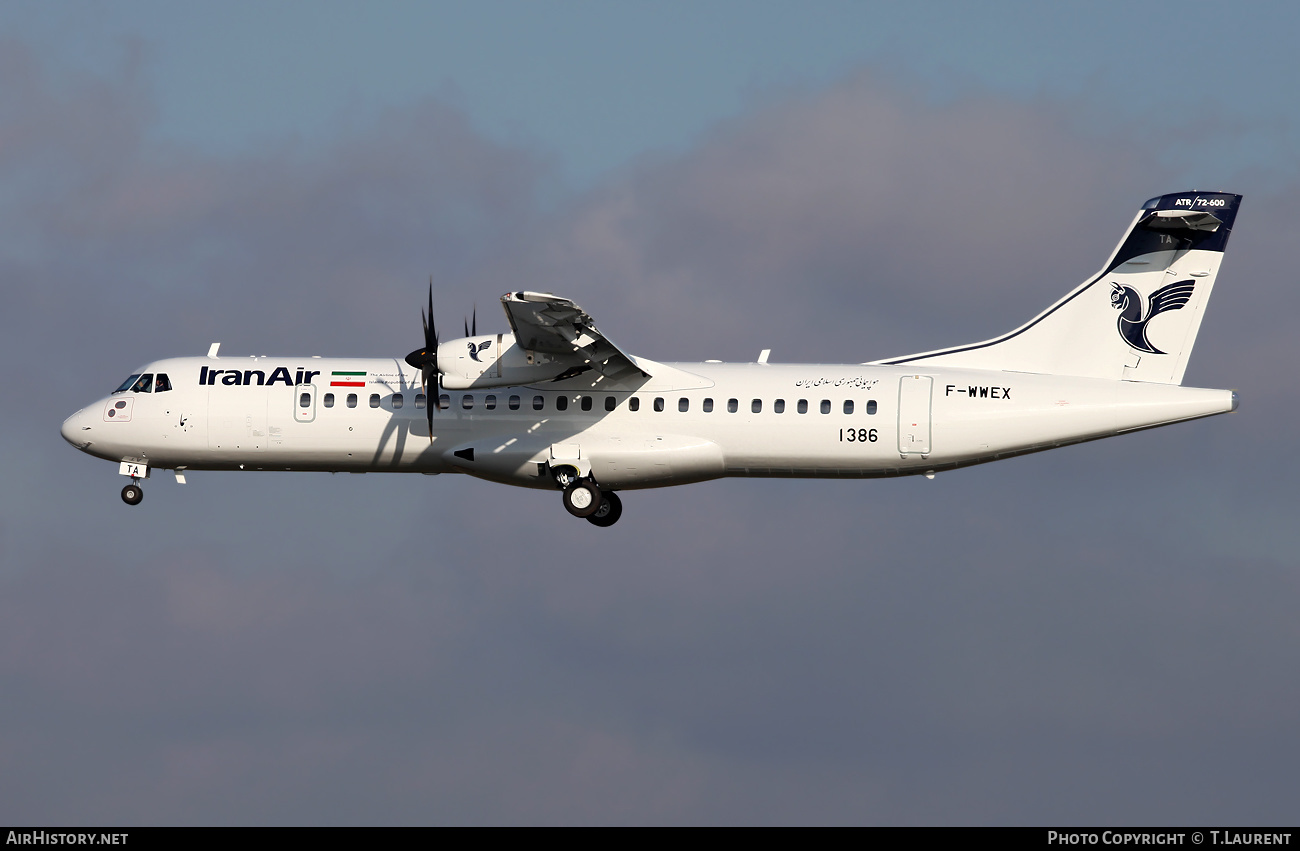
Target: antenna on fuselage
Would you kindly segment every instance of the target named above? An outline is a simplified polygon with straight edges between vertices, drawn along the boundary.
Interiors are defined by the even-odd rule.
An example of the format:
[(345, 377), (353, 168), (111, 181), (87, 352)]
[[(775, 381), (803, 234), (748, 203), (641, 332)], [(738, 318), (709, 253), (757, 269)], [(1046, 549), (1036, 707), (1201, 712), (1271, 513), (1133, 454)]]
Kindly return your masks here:
[(219, 342), (211, 344), (207, 354), (208, 358), (214, 359), (218, 357), (218, 351), (222, 343)]

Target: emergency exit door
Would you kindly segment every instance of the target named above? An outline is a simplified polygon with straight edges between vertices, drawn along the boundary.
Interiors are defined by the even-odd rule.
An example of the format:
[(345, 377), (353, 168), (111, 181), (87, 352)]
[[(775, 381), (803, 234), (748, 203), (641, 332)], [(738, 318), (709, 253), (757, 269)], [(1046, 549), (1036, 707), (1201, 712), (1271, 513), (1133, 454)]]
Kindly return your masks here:
[(299, 422), (310, 422), (314, 421), (316, 410), (316, 386), (311, 384), (300, 384), (295, 387), (295, 420)]

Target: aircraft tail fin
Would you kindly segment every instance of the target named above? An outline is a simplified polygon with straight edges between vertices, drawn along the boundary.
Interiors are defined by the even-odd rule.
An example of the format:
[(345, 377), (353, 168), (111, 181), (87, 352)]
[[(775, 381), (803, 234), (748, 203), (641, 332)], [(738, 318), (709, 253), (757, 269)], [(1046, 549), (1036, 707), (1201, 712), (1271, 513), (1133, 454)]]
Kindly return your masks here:
[(874, 362), (881, 365), (944, 366), (1181, 384), (1236, 216), (1242, 195), (1223, 193), (1187, 192), (1156, 197), (1144, 204), (1103, 270), (1020, 328), (993, 340)]

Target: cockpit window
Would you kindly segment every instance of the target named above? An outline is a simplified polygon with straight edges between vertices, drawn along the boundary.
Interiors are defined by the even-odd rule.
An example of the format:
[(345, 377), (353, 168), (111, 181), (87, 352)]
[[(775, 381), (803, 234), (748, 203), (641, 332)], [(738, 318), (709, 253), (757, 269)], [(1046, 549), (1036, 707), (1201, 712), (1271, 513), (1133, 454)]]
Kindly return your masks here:
[(171, 384), (167, 375), (162, 373), (156, 374), (154, 392), (159, 393), (168, 391), (172, 389)]
[(146, 373), (141, 376), (130, 389), (130, 392), (137, 393), (150, 393), (152, 390), (154, 375)]
[(141, 378), (141, 374), (132, 374), (112, 393), (118, 393), (125, 392), (131, 389), (134, 384)]

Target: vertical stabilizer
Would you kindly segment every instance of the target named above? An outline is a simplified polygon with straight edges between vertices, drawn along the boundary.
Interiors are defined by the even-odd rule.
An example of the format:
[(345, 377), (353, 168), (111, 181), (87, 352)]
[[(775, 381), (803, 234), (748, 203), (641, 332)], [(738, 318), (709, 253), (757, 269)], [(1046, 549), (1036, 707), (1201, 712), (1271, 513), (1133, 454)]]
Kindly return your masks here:
[(1006, 335), (984, 342), (875, 362), (892, 365), (959, 367), (1180, 384), (1204, 314), (1242, 196), (1224, 193), (1188, 192), (1156, 197), (1144, 204), (1105, 268), (1031, 321)]

